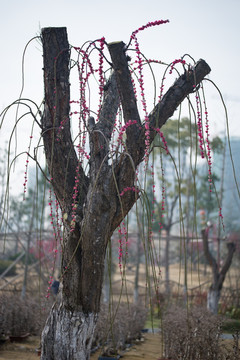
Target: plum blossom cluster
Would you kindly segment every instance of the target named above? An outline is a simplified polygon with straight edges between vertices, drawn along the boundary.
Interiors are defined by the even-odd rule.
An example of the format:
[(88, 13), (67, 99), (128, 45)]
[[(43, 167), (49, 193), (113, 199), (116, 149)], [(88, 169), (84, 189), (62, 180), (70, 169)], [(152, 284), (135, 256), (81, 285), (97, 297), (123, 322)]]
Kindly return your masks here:
[(145, 119), (145, 162), (149, 161), (148, 160), (150, 147), (150, 123), (149, 118), (146, 114)]
[(222, 218), (223, 218), (222, 209), (220, 206), (219, 211), (219, 217)]
[[(99, 73), (99, 97), (98, 116), (101, 107), (102, 98), (104, 89), (104, 82), (105, 82), (103, 66), (104, 60), (103, 52), (105, 44), (105, 38), (103, 37), (89, 44), (86, 50), (78, 47), (73, 47), (82, 57), (81, 65), (78, 61), (79, 82), (80, 84), (80, 112), (83, 120), (86, 120), (86, 118), (90, 113), (89, 105), (88, 107), (87, 102), (86, 92), (87, 86), (90, 76), (95, 73)], [(98, 68), (94, 69), (90, 59), (90, 54), (92, 50), (92, 47), (97, 48), (96, 44), (98, 41), (100, 44), (99, 53), (99, 57)], [(99, 119), (97, 118), (96, 122)]]
[(208, 175), (209, 187), (209, 191), (212, 192), (212, 187), (211, 189), (212, 183), (212, 164), (211, 149), (209, 137), (209, 125), (208, 112), (205, 106), (205, 119), (206, 137), (206, 146), (207, 152), (208, 170)]
[(168, 145), (167, 147), (167, 142), (162, 131), (158, 128), (154, 128), (154, 132), (155, 130), (159, 135), (160, 136), (163, 143), (164, 150), (166, 151), (166, 154), (169, 154)]
[(174, 68), (176, 64), (181, 63), (184, 65), (186, 64), (185, 60), (181, 59), (175, 59), (171, 64), (171, 65), (170, 69), (169, 74), (172, 74)]
[(197, 122), (198, 136), (200, 152), (201, 157), (204, 158), (204, 144), (203, 135), (202, 122), (202, 118), (200, 108), (200, 102), (199, 97), (197, 94), (195, 98), (196, 98), (197, 114)]
[(160, 91), (160, 93), (158, 98), (160, 103), (161, 100), (163, 95), (164, 87), (164, 85), (165, 87), (164, 82), (166, 78), (164, 75), (161, 82)]
[(134, 39), (139, 32), (151, 27), (156, 26), (160, 26), (158, 25), (164, 24), (169, 22), (169, 20), (155, 20), (157, 21), (148, 22), (147, 24), (140, 27), (132, 33), (131, 38), (132, 39)]
[(50, 275), (48, 283), (47, 292), (45, 296), (47, 299), (50, 297), (50, 293), (52, 284), (53, 284), (54, 278), (52, 275)]
[[(61, 132), (64, 128), (65, 124), (69, 121), (69, 117), (66, 117), (65, 119), (61, 121), (60, 125), (57, 132), (57, 139), (55, 140), (60, 141)], [(71, 113), (68, 115), (70, 116), (73, 114)], [(75, 113), (77, 113), (76, 111)]]
[(136, 52), (137, 56), (137, 60), (139, 76), (138, 78), (140, 90), (142, 106), (143, 106), (143, 111), (145, 115), (145, 142), (145, 162), (149, 161), (148, 160), (150, 144), (150, 136), (149, 123), (149, 119), (147, 109), (147, 105), (145, 95), (143, 71), (143, 60), (139, 46), (138, 40), (137, 39), (135, 35), (134, 39)]
[(222, 207), (219, 207), (219, 217), (222, 224), (223, 231), (225, 231), (225, 227), (223, 217), (222, 211)]
[(89, 78), (91, 74), (94, 74), (94, 70), (93, 68), (87, 52), (88, 51), (80, 50), (80, 54), (84, 55), (83, 56), (81, 66), (78, 62), (78, 70), (79, 76), (80, 90), (79, 88), (80, 96), (79, 104), (80, 106), (80, 114), (84, 124), (85, 121), (86, 122), (87, 117), (89, 114), (89, 108), (87, 104), (86, 92), (86, 88)]
[(26, 198), (25, 196), (27, 189), (27, 180), (28, 182), (27, 177), (27, 173), (29, 161), (28, 158), (29, 160), (29, 154), (27, 154), (26, 164), (25, 165), (24, 180), (23, 186), (24, 188), (24, 193), (23, 200), (27, 199)]
[[(85, 159), (89, 160), (90, 156), (86, 150), (87, 134), (86, 128), (87, 120), (90, 114), (90, 100), (87, 95), (88, 89), (88, 84), (90, 80), (90, 76), (98, 73), (99, 77), (98, 88), (99, 102), (96, 122), (98, 120), (101, 107), (105, 81), (103, 63), (104, 65), (104, 57), (103, 52), (105, 44), (105, 38), (103, 37), (93, 42), (90, 42), (85, 49), (77, 47), (72, 47), (79, 53), (77, 63), (79, 82), (79, 100), (69, 102), (72, 104), (77, 104), (80, 110), (71, 112), (70, 115), (79, 115), (79, 122), (78, 120), (79, 127), (78, 138), (79, 142), (77, 146), (78, 158), (79, 164), (76, 169), (75, 182), (73, 192), (71, 231), (74, 231), (75, 227), (76, 219), (77, 202), (79, 189), (80, 167)], [(94, 68), (90, 59), (90, 55), (93, 49), (93, 48), (98, 50), (99, 59), (98, 63), (98, 67)], [(100, 47), (97, 49), (96, 43), (100, 42)]]
[(23, 192), (24, 190), (23, 195), (23, 200), (27, 199), (26, 198), (25, 196), (27, 191), (27, 180), (28, 182), (27, 177), (29, 161), (29, 155), (31, 147), (32, 140), (33, 136), (31, 135), (30, 134), (30, 139), (27, 152), (27, 156), (25, 166), (24, 176), (24, 180), (23, 187), (24, 187)]
[(126, 192), (131, 191), (138, 193), (139, 193), (139, 189), (135, 188), (137, 187), (131, 186), (133, 187), (128, 187), (124, 188), (120, 194), (118, 194), (122, 197)]
[(147, 28), (154, 26), (156, 26), (167, 23), (170, 21), (168, 20), (157, 20), (152, 22), (148, 22), (147, 24), (140, 27), (132, 33), (130, 40), (130, 43), (133, 39), (135, 46), (136, 53), (137, 55), (137, 59), (136, 61), (139, 74), (138, 78), (140, 90), (142, 106), (143, 106), (144, 118), (145, 127), (146, 131), (145, 132), (145, 163), (147, 163), (149, 155), (150, 141), (149, 116), (148, 118), (147, 106), (144, 89), (143, 65), (143, 57), (141, 53), (139, 43), (137, 39), (137, 34), (141, 31), (145, 30)]
[[(99, 73), (99, 102), (98, 113), (98, 117), (100, 112), (102, 100), (104, 89), (104, 81), (105, 83), (103, 68), (103, 53), (105, 42), (105, 38), (103, 37), (99, 40), (100, 44), (99, 59), (99, 67), (98, 71)], [(96, 119), (98, 120), (98, 118)]]
[[(166, 190), (165, 185), (165, 174), (162, 161), (162, 154), (161, 156), (161, 165), (162, 181), (162, 186), (161, 190), (162, 194), (161, 211), (161, 218), (164, 218), (165, 206), (165, 194)], [(163, 228), (163, 226), (162, 221), (159, 221), (159, 231), (160, 233)]]
[(129, 120), (127, 123), (120, 128), (118, 137), (117, 141), (119, 145), (122, 144), (123, 140), (123, 136), (127, 128), (132, 125), (137, 124), (137, 121), (135, 120)]

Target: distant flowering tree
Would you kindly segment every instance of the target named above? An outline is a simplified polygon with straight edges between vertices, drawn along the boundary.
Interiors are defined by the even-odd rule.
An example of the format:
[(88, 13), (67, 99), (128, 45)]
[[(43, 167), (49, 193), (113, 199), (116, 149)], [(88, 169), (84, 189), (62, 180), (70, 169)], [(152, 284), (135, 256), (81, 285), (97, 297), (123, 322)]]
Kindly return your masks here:
[[(66, 28), (43, 28), (41, 38), (43, 47), (45, 99), (43, 112), (38, 110), (34, 120), (40, 127), (49, 176), (48, 181), (52, 189), (49, 195), (49, 203), (54, 234), (60, 241), (62, 249), (62, 270), (60, 292), (61, 298), (54, 304), (42, 334), (42, 360), (82, 360), (89, 359), (93, 335), (99, 313), (104, 273), (104, 262), (107, 246), (115, 229), (119, 230), (119, 262), (122, 267), (123, 245), (127, 243), (127, 228), (123, 220), (144, 192), (138, 176), (141, 163), (145, 172), (148, 168), (153, 142), (157, 135), (161, 139), (163, 151), (168, 152), (167, 144), (161, 129), (162, 125), (169, 119), (184, 100), (193, 96), (196, 104), (195, 114), (197, 121), (200, 153), (202, 157), (206, 156), (210, 167), (210, 143), (207, 137), (204, 143), (202, 112), (205, 106), (200, 106), (202, 99), (201, 92), (203, 79), (210, 72), (210, 68), (204, 60), (188, 63), (185, 58), (177, 59), (168, 65), (158, 60), (149, 60), (145, 58), (140, 49), (138, 38), (139, 33), (147, 28), (167, 23), (168, 19), (148, 23), (133, 32), (127, 45), (122, 42), (106, 43), (104, 38), (85, 43), (82, 47), (71, 47), (68, 42)], [(146, 69), (152, 73), (155, 66), (164, 66), (165, 70), (159, 86), (158, 97), (156, 86), (150, 91), (145, 91)], [(70, 99), (70, 69), (77, 72), (79, 91), (77, 99)], [(26, 191), (28, 162), (32, 158), (37, 161), (36, 156), (31, 154), (33, 137), (30, 137), (24, 181), (24, 191)], [(164, 92), (165, 80), (174, 70), (179, 77), (168, 90)], [(149, 112), (149, 95), (154, 108)], [(53, 214), (52, 208), (54, 201), (58, 215)], [(71, 124), (75, 127), (75, 135), (72, 137)], [(182, 76), (178, 73), (177, 66), (182, 67)], [(152, 236), (151, 223), (147, 235)], [(205, 143), (209, 151), (202, 152)], [(98, 103), (92, 100), (98, 98)], [(164, 195), (164, 189), (159, 193)]]

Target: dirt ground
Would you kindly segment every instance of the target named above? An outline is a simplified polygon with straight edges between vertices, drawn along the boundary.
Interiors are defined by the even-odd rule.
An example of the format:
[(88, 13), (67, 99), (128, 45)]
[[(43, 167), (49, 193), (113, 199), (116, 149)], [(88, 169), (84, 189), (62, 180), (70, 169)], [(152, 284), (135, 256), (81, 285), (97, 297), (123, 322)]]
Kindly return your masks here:
[[(8, 343), (0, 347), (0, 360), (36, 360), (41, 358), (37, 353), (36, 349), (38, 348), (39, 344), (39, 337), (31, 337), (22, 343)], [(123, 360), (131, 360), (142, 359), (155, 360), (159, 359), (160, 355), (160, 338), (158, 334), (149, 334), (144, 335), (143, 339), (133, 346), (127, 351), (123, 355)], [(91, 356), (91, 360), (97, 360), (99, 355), (101, 355), (97, 352)]]

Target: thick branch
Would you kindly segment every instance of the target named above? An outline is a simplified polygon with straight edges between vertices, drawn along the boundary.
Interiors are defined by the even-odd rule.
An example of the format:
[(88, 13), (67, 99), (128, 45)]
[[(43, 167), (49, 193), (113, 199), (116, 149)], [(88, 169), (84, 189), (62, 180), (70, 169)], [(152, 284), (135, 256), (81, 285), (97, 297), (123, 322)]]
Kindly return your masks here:
[(208, 229), (204, 229), (200, 232), (202, 233), (203, 246), (204, 254), (209, 264), (212, 268), (214, 273), (214, 277), (218, 272), (218, 268), (217, 263), (215, 259), (211, 253), (209, 249), (208, 236)]
[[(69, 112), (70, 89), (69, 80), (69, 62), (70, 56), (66, 28), (43, 28), (42, 32), (44, 71), (45, 99), (44, 114), (41, 120), (43, 132), (42, 133), (44, 144), (45, 153), (55, 193), (60, 203), (62, 208), (69, 208), (72, 201), (72, 194), (75, 181), (76, 170), (78, 163), (71, 137), (70, 129)], [(88, 179), (84, 174), (82, 168), (80, 168), (80, 186), (79, 193), (85, 194), (88, 183)]]
[(108, 44), (108, 47), (111, 57), (116, 76), (117, 84), (122, 107), (123, 110), (124, 120), (126, 124), (129, 120), (133, 120), (137, 121), (137, 124), (131, 126), (126, 129), (126, 133), (127, 137), (126, 145), (129, 153), (133, 158), (133, 159), (138, 158), (140, 144), (138, 144), (139, 137), (141, 130), (141, 123), (136, 100), (132, 83), (131, 76), (128, 65), (128, 58), (125, 51), (125, 44), (122, 42), (116, 42)]
[(137, 106), (134, 92), (131, 79), (131, 76), (128, 65), (128, 59), (126, 55), (125, 48), (125, 44), (122, 42), (116, 42), (108, 44), (108, 48), (110, 53), (116, 75), (117, 82), (121, 101), (123, 108), (124, 119), (126, 123), (129, 120), (137, 120), (139, 125), (141, 124)]
[[(151, 128), (161, 128), (165, 123), (173, 114), (177, 108), (189, 94), (193, 92), (196, 87), (201, 83), (205, 76), (209, 74), (211, 70), (208, 64), (204, 60), (200, 59), (196, 64), (193, 69), (186, 72), (178, 78), (163, 97), (160, 103), (157, 104), (149, 116), (150, 120), (150, 124)], [(156, 133), (153, 132), (152, 131), (151, 137), (152, 141)]]
[(234, 253), (236, 250), (236, 245), (233, 243), (227, 243), (228, 253), (225, 261), (219, 275), (219, 281), (221, 281), (221, 285), (222, 284), (229, 269), (231, 265)]
[(99, 121), (97, 123), (90, 131), (90, 139), (91, 161), (90, 159), (91, 176), (95, 179), (100, 167), (102, 166), (102, 161), (105, 161), (106, 165), (108, 163), (109, 143), (111, 139), (112, 134), (120, 101), (117, 86), (115, 73), (113, 73), (110, 78), (106, 86), (106, 89), (104, 93), (104, 97), (99, 117)]

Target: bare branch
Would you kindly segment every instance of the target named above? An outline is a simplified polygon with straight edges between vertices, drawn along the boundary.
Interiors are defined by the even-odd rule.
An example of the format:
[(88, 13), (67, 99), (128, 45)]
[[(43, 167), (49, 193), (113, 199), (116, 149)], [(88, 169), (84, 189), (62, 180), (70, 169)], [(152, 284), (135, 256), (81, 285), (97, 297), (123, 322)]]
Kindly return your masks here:
[(226, 274), (228, 271), (231, 265), (234, 253), (236, 251), (236, 247), (235, 243), (229, 242), (228, 244), (227, 242), (228, 253), (222, 268), (220, 272), (220, 276), (219, 277), (222, 282), (222, 284), (225, 278)]

